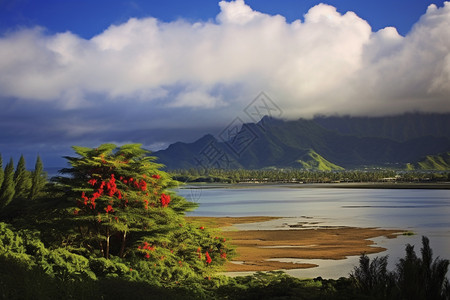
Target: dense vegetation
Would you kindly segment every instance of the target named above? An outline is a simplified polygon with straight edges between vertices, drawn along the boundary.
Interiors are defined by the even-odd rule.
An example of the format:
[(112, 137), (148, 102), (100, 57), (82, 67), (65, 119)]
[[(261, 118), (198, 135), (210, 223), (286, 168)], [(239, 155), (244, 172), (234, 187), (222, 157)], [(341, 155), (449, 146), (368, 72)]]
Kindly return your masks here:
[[(37, 158), (34, 171), (27, 171), (23, 156), (15, 168), (12, 160), (4, 167), (0, 166), (0, 299), (7, 299), (213, 299), (450, 299), (449, 285), (445, 277), (449, 264), (448, 260), (433, 259), (428, 240), (424, 239), (421, 258), (416, 257), (412, 246), (407, 246), (405, 258), (400, 261), (395, 271), (387, 272), (385, 258), (376, 259), (371, 262), (363, 254), (359, 265), (349, 277), (336, 280), (312, 279), (298, 279), (279, 272), (257, 273), (251, 276), (231, 278), (217, 273), (234, 252), (226, 240), (217, 232), (197, 223), (187, 223), (184, 217), (185, 212), (195, 209), (195, 205), (171, 192), (170, 188), (178, 184), (169, 174), (160, 170), (161, 166), (138, 145), (126, 145), (119, 148), (107, 143), (96, 148), (74, 147), (77, 157), (66, 157), (71, 167), (61, 170), (63, 176), (47, 181), (40, 158)], [(241, 170), (234, 173), (230, 171), (211, 170), (209, 176), (238, 176), (243, 179), (276, 174)]]
[[(71, 166), (61, 171), (64, 176), (56, 177), (36, 198), (32, 183), (36, 181), (24, 168), (24, 159), (19, 162), (15, 174), (12, 161), (5, 167), (2, 187), (1, 228), (0, 255), (5, 262), (2, 267), (12, 265), (30, 271), (37, 276), (45, 275), (58, 281), (93, 281), (112, 278), (140, 282), (159, 287), (177, 287), (192, 288), (211, 277), (229, 257), (233, 255), (233, 250), (228, 247), (225, 239), (215, 232), (198, 224), (186, 223), (184, 216), (185, 212), (194, 209), (196, 205), (171, 192), (170, 188), (178, 184), (168, 174), (160, 170), (161, 165), (155, 163), (153, 158), (138, 145), (126, 145), (119, 148), (111, 144), (106, 144), (94, 149), (74, 146), (77, 157), (66, 157)], [(34, 173), (42, 169), (38, 165)], [(11, 275), (2, 270), (3, 275)]]
[(349, 183), (354, 182), (401, 182), (405, 183), (414, 182), (445, 182), (450, 180), (450, 172), (429, 172), (407, 171), (382, 170), (356, 171), (308, 171), (296, 169), (278, 169), (256, 170), (234, 169), (236, 170), (212, 169), (200, 169), (192, 168), (188, 169), (173, 170), (171, 173), (173, 177), (182, 182), (210, 182), (233, 183), (319, 183), (345, 182)]

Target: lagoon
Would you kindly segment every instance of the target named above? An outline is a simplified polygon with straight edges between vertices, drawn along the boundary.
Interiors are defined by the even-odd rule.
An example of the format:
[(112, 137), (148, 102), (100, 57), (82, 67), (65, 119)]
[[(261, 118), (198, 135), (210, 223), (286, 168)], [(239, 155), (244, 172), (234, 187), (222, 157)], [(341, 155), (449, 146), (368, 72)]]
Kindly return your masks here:
[[(435, 257), (450, 258), (450, 190), (428, 189), (406, 189), (334, 188), (312, 187), (301, 185), (277, 185), (243, 186), (238, 185), (222, 186), (202, 185), (198, 186), (185, 186), (177, 189), (177, 193), (190, 201), (198, 203), (199, 207), (188, 215), (195, 216), (275, 216), (283, 218), (268, 222), (240, 225), (238, 229), (257, 229), (264, 230), (290, 228), (287, 224), (293, 224), (300, 228), (310, 228), (330, 226), (369, 227), (404, 230), (415, 232), (414, 236), (402, 236), (392, 239), (381, 237), (374, 239), (377, 245), (387, 248), (384, 252), (368, 256), (371, 257), (389, 255), (389, 268), (393, 269), (398, 259), (404, 256), (404, 248), (407, 243), (415, 245), (416, 253), (420, 256), (421, 238), (422, 234), (428, 237)], [(318, 268), (286, 271), (290, 274), (299, 277), (312, 277), (337, 278), (348, 275), (358, 262), (358, 256), (342, 260), (302, 260), (298, 262), (310, 262), (318, 264)]]

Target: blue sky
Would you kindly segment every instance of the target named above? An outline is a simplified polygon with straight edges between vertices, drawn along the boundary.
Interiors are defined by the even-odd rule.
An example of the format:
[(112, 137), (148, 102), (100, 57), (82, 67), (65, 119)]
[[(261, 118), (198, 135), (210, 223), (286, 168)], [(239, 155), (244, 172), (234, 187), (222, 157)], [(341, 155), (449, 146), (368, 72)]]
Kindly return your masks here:
[[(3, 30), (24, 26), (43, 26), (52, 32), (58, 32), (71, 31), (85, 38), (89, 38), (100, 33), (112, 24), (119, 24), (125, 22), (132, 17), (142, 18), (149, 17), (154, 17), (167, 22), (181, 18), (191, 21), (197, 21), (213, 19), (220, 12), (218, 1), (204, 0), (194, 0), (190, 1), (170, 0), (124, 1), (116, 0), (112, 1), (104, 0), (47, 0), (43, 1), (23, 0), (2, 0), (0, 4), (0, 25)], [(309, 8), (321, 2), (335, 6), (339, 12), (354, 11), (362, 18), (368, 21), (375, 31), (388, 26), (394, 26), (402, 35), (406, 34), (414, 23), (423, 15), (430, 4), (442, 6), (444, 1), (422, 0), (398, 0), (394, 1), (382, 0), (378, 1), (370, 0), (331, 0), (327, 1), (305, 0), (301, 1), (289, 0), (270, 1), (266, 0), (249, 0), (245, 2), (254, 9), (264, 13), (283, 15), (290, 22), (302, 18)]]
[(176, 141), (190, 142), (207, 133), (218, 134), (237, 116), (246, 122), (244, 109), (263, 90), (280, 108), (285, 119), (308, 118), (318, 114), (333, 115), (377, 115), (398, 114), (413, 111), (450, 112), (450, 1), (414, 1), (330, 0), (326, 2), (285, 0), (275, 1), (238, 0), (234, 1), (162, 1), (51, 0), (43, 1), (21, 0), (0, 0), (0, 151), (4, 160), (25, 153), (30, 165), (39, 152), (46, 165), (61, 165), (60, 155), (71, 154), (70, 145), (95, 146), (101, 143), (140, 143), (152, 150), (161, 149)]

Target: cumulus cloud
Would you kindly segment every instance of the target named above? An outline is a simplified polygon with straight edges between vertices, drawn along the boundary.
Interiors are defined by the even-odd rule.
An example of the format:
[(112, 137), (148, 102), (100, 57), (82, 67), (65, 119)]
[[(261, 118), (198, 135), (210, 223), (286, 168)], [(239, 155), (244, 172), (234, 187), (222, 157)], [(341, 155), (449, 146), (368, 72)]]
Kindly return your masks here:
[[(107, 133), (118, 126), (135, 130), (160, 128), (172, 121), (170, 128), (205, 127), (228, 123), (261, 91), (266, 91), (283, 111), (283, 118), (310, 117), (317, 114), (383, 115), (413, 111), (450, 112), (450, 1), (440, 8), (432, 4), (406, 37), (399, 35), (395, 28), (389, 27), (373, 32), (369, 24), (353, 12), (339, 13), (333, 6), (322, 4), (312, 7), (304, 16), (304, 21), (298, 20), (288, 23), (282, 15), (268, 15), (254, 10), (241, 0), (219, 3), (221, 11), (214, 20), (194, 23), (183, 20), (162, 22), (154, 18), (137, 19), (133, 18), (122, 24), (112, 25), (103, 32), (88, 40), (69, 32), (49, 34), (42, 28), (31, 28), (7, 33), (0, 38), (0, 102), (16, 103), (8, 110), (10, 114), (19, 114), (31, 107), (41, 107), (43, 118), (65, 115), (63, 119), (55, 117), (62, 125), (52, 131), (64, 132), (71, 137), (84, 134), (95, 127), (102, 136), (112, 139)], [(148, 143), (161, 143), (157, 140)]]

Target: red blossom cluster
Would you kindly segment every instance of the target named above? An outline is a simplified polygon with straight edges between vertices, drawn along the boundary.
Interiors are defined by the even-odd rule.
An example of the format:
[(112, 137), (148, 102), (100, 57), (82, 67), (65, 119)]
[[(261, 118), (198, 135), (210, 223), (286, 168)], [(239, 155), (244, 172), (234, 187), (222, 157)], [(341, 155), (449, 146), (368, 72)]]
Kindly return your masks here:
[(111, 205), (108, 205), (105, 209), (105, 210), (107, 214), (111, 212), (114, 212), (114, 210)]
[(144, 251), (144, 256), (147, 260), (148, 259), (150, 258), (150, 254), (149, 251), (154, 251), (156, 248), (156, 246), (150, 246), (150, 244), (146, 242), (143, 242), (142, 245), (139, 245), (137, 250)]
[[(121, 176), (119, 179), (125, 184), (134, 186), (136, 188), (141, 190), (142, 191), (146, 191), (147, 189), (147, 182), (143, 179), (137, 180), (132, 177), (131, 177), (127, 179)], [(146, 177), (145, 174), (143, 175), (144, 179)]]
[(170, 197), (170, 195), (162, 194), (161, 195), (160, 201), (163, 208), (164, 207), (168, 207), (169, 204), (171, 200)]
[(207, 250), (205, 254), (206, 259), (206, 263), (209, 264), (213, 261), (212, 260)]
[[(119, 189), (118, 191), (115, 181), (115, 177), (112, 173), (108, 181), (103, 181), (99, 182), (96, 178), (92, 178), (87, 182), (94, 187), (98, 186), (97, 190), (94, 192), (90, 198), (86, 196), (85, 192), (82, 192), (81, 198), (83, 199), (83, 204), (90, 207), (91, 209), (95, 209), (96, 205), (95, 201), (103, 195), (108, 195), (110, 198), (117, 194), (118, 199), (121, 199), (123, 197)], [(112, 206), (111, 209), (108, 209), (107, 212), (113, 212)]]
[(149, 246), (151, 245), (147, 242), (143, 242), (141, 246), (140, 244), (138, 247), (139, 250), (147, 250), (154, 251), (156, 248), (156, 246)]

